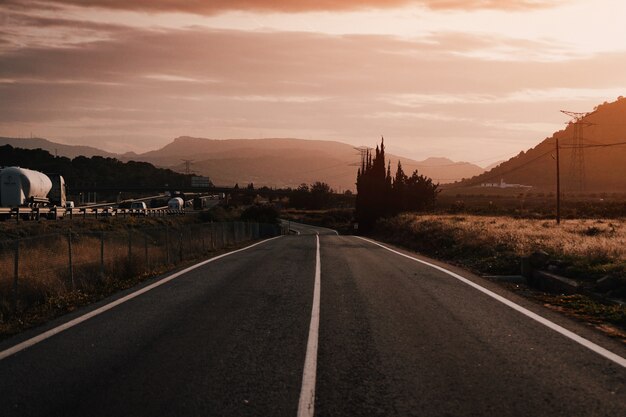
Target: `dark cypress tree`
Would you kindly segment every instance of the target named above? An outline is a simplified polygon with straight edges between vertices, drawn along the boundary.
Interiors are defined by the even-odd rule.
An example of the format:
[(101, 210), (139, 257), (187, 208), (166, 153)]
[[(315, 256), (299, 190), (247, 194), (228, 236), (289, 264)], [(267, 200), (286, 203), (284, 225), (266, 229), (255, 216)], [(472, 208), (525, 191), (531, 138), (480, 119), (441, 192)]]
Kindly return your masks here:
[(399, 161), (395, 177), (392, 179), (390, 163), (386, 165), (385, 158), (384, 137), (376, 148), (372, 159), (372, 152), (367, 152), (357, 173), (357, 191), (355, 216), (361, 232), (369, 232), (374, 227), (376, 220), (382, 217), (398, 214), (403, 211), (420, 211), (430, 209), (434, 206), (435, 200), (438, 193), (438, 184), (434, 184), (430, 178), (420, 175), (415, 170), (410, 178), (404, 172)]
[(407, 182), (408, 178), (404, 172), (400, 161), (398, 161), (398, 165), (395, 177), (393, 182), (392, 195), (392, 203), (394, 207), (397, 212), (405, 211), (407, 209), (406, 192)]

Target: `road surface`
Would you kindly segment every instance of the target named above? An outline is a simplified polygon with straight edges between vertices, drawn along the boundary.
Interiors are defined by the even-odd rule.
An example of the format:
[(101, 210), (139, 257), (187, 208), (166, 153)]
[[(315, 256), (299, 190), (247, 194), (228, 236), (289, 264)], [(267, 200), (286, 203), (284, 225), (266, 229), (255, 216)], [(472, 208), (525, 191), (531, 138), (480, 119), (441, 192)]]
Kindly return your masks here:
[[(0, 344), (0, 416), (499, 416), (626, 416), (626, 386), (625, 347), (587, 328), (504, 291), (490, 283), (452, 267), (445, 267), (480, 286), (583, 338), (589, 345), (572, 339), (453, 276), (405, 256), (360, 238), (337, 235), (331, 230), (291, 224), (299, 233), (274, 239), (210, 262), (162, 283), (156, 280)], [(68, 329), (39, 341), (31, 339), (64, 324)], [(111, 302), (124, 300), (140, 288), (152, 289), (110, 308)], [(314, 304), (315, 282), (321, 289)], [(81, 322), (87, 313), (101, 313)]]

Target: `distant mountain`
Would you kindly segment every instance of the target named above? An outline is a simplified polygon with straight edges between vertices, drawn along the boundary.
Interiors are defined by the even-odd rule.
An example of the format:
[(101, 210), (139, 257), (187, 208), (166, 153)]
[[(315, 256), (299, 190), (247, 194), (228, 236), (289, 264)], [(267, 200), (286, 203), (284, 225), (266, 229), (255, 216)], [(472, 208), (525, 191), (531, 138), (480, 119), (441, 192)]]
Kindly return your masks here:
[(487, 172), (491, 170), (504, 162), (505, 162), (505, 160), (501, 160), (496, 162), (495, 162), (485, 167), (484, 170)]
[(574, 140), (576, 125), (569, 123), (565, 130), (560, 130), (531, 149), (516, 156), (483, 174), (460, 183), (454, 186), (478, 186), (482, 183), (491, 183), (498, 182), (502, 179), (507, 183), (512, 183), (530, 185), (539, 190), (555, 191), (556, 163), (555, 159), (556, 139), (559, 139), (560, 151), (561, 183), (563, 192), (582, 192), (586, 193), (607, 192), (626, 192), (626, 118), (626, 99), (621, 97), (617, 101), (600, 105), (582, 119), (583, 125), (583, 146), (582, 153), (584, 186), (581, 191), (576, 180), (579, 164), (574, 162), (578, 157), (574, 151)]
[[(180, 137), (161, 149), (138, 155), (138, 160), (146, 161), (157, 165), (171, 168), (183, 172), (185, 167), (183, 160), (192, 160), (191, 168), (198, 174), (209, 176), (215, 184), (230, 185), (237, 183), (241, 186), (250, 183), (275, 187), (296, 187), (300, 184), (323, 180), (338, 190), (354, 189), (360, 156), (353, 146), (341, 142), (331, 141), (292, 139), (235, 139), (221, 140), (185, 137)], [(483, 169), (475, 165), (462, 162), (454, 162), (445, 158), (430, 158), (424, 161), (417, 161), (392, 155), (388, 155), (394, 173), (399, 158), (405, 171), (410, 174), (416, 169), (421, 173), (443, 183), (470, 177), (482, 173)]]
[[(351, 145), (334, 141), (292, 139), (288, 138), (274, 139), (231, 139), (223, 140), (196, 138), (184, 136), (178, 138), (160, 149), (140, 154), (130, 152), (120, 155), (85, 146), (64, 145), (39, 138), (26, 139), (0, 138), (0, 145), (8, 144), (14, 147), (30, 149), (40, 148), (61, 156), (73, 158), (79, 155), (111, 157), (124, 161), (140, 161), (181, 172), (186, 172), (185, 160), (192, 160), (190, 167), (196, 175), (209, 176), (215, 185), (231, 186), (237, 183), (242, 186), (252, 183), (258, 186), (285, 187), (296, 187), (302, 183), (325, 182), (337, 190), (355, 190), (356, 174), (360, 159), (359, 153)], [(465, 162), (455, 162), (445, 158), (431, 158), (419, 161), (388, 154), (394, 174), (398, 160), (402, 163), (404, 171), (409, 175), (415, 170), (432, 178), (437, 182), (445, 183), (475, 176), (485, 171), (478, 166)]]
[(84, 156), (88, 157), (97, 156), (119, 158), (119, 155), (89, 146), (71, 145), (67, 145), (53, 142), (43, 138), (20, 138), (0, 137), (0, 146), (5, 145), (9, 145), (15, 148), (30, 149), (42, 149), (47, 151), (54, 155), (63, 156), (71, 158), (75, 158), (77, 156)]

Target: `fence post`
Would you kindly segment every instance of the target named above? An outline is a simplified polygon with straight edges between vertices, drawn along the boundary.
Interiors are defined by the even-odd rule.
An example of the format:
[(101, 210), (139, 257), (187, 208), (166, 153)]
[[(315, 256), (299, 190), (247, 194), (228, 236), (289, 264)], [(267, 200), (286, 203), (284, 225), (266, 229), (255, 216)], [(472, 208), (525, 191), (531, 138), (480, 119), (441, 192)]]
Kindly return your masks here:
[(14, 316), (17, 312), (18, 294), (19, 265), (19, 250), (20, 242), (19, 237), (15, 242), (14, 265), (14, 272), (13, 295), (13, 312)]
[(68, 234), (68, 252), (69, 268), (70, 282), (72, 290), (76, 289), (75, 288), (74, 276), (73, 265), (73, 261), (72, 257), (73, 257), (72, 233), (72, 229), (70, 227)]
[(149, 261), (148, 244), (149, 244), (148, 240), (148, 236), (146, 233), (144, 236), (144, 243), (145, 257), (145, 261), (146, 265), (150, 270), (149, 265)]
[(170, 227), (166, 226), (166, 239), (165, 243), (166, 247), (166, 262), (169, 266), (170, 263), (170, 259), (169, 242), (169, 228)]
[(179, 233), (179, 261), (182, 262), (183, 260), (183, 233), (182, 229)]
[(101, 277), (104, 277), (104, 232), (101, 232), (100, 237), (100, 271)]
[(211, 251), (213, 251), (215, 250), (214, 231), (214, 226), (213, 221), (211, 221), (210, 226), (210, 237), (211, 247)]
[(130, 266), (132, 255), (132, 229), (129, 229), (128, 234), (128, 258), (129, 266)]

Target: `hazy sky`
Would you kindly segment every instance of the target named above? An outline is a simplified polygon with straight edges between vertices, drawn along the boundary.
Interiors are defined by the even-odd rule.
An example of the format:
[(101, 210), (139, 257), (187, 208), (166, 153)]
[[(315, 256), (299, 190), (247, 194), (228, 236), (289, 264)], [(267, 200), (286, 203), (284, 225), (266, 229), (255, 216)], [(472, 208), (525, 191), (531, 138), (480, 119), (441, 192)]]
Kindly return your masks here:
[(626, 95), (626, 38), (624, 30), (625, 0), (377, 0), (355, 1), (307, 0), (82, 0), (32, 1), (0, 0), (0, 136), (27, 136), (31, 134), (70, 144), (86, 144), (117, 152), (152, 150), (182, 135), (216, 138), (290, 137), (339, 140), (357, 145), (373, 145), (382, 133), (391, 151), (419, 159), (431, 156), (445, 156), (486, 165), (532, 146), (562, 127), (567, 120), (558, 110), (591, 111), (595, 105)]

